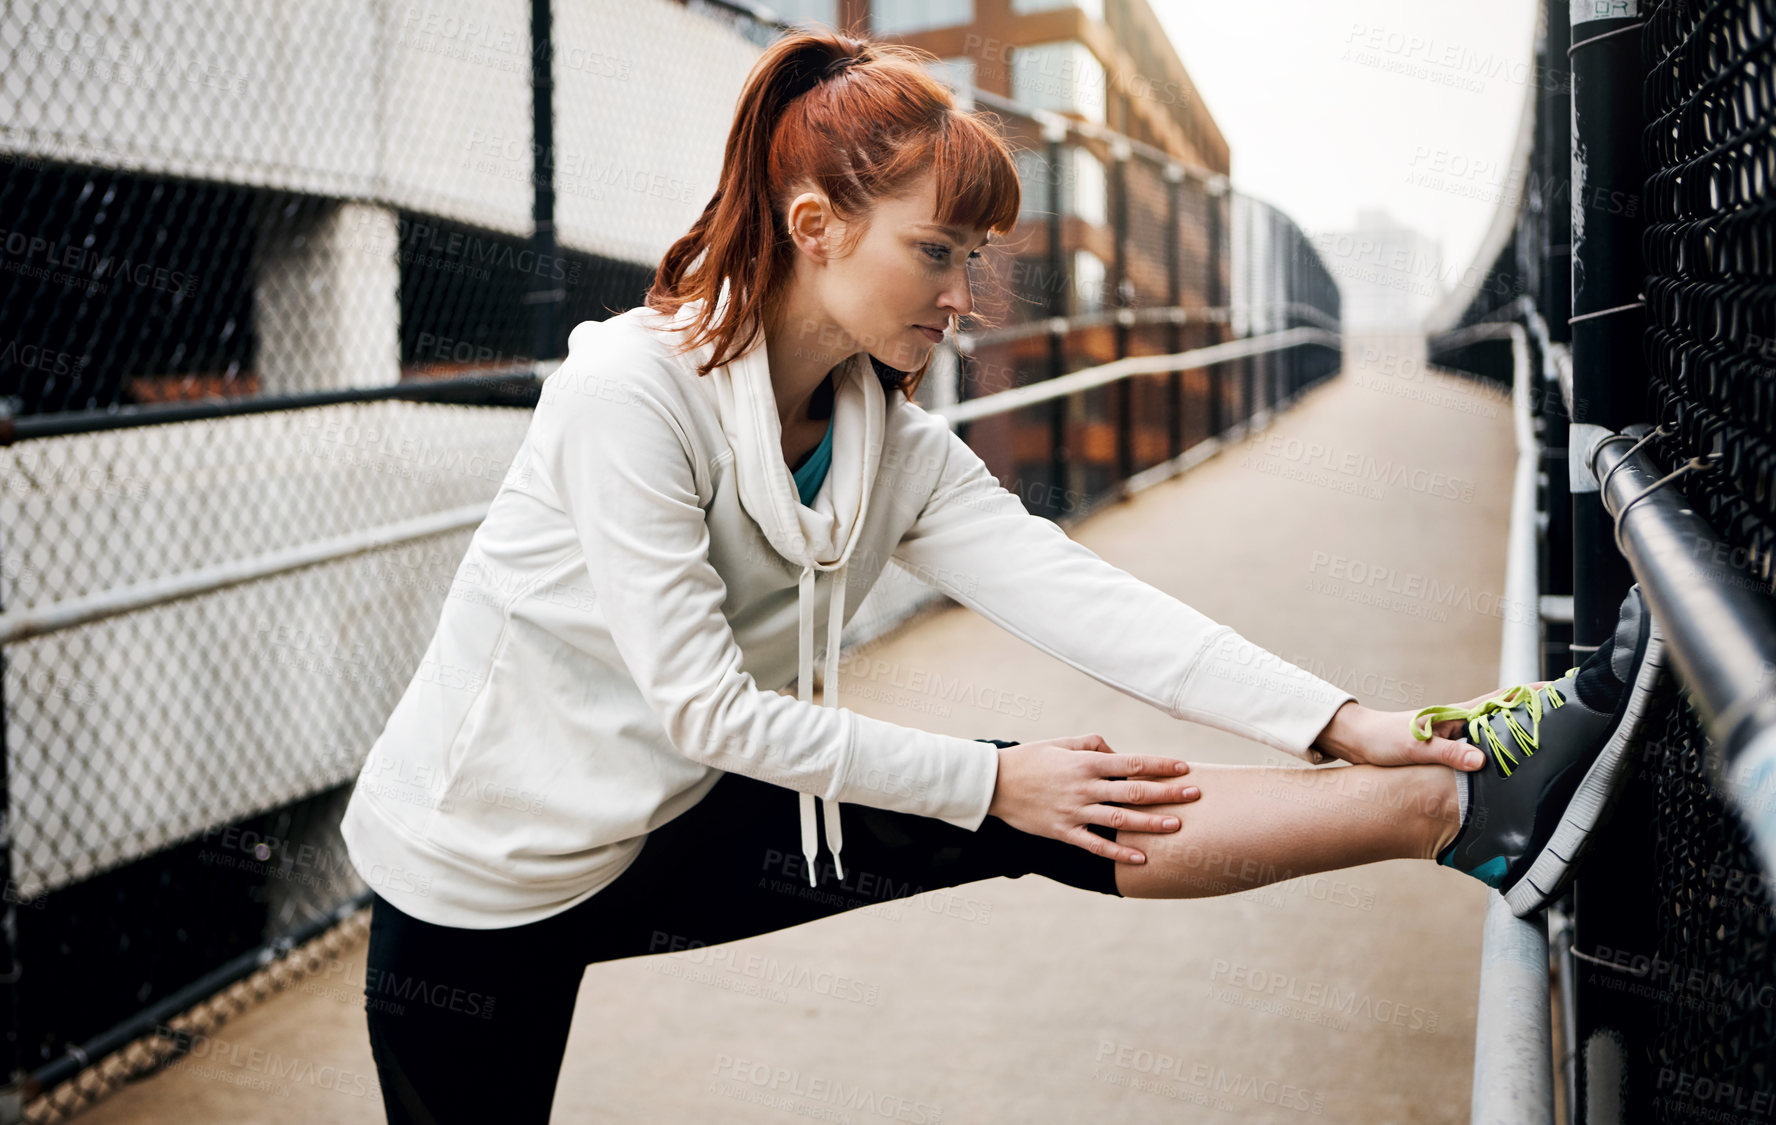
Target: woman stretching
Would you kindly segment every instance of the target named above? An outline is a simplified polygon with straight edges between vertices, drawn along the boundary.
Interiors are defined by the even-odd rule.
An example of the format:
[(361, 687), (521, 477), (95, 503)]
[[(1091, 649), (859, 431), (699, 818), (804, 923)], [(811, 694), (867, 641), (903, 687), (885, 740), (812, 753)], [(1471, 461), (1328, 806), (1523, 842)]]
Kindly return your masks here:
[[(548, 379), (517, 457), (464, 555), (424, 660), (368, 757), (341, 826), (353, 864), (374, 891), (366, 986), (369, 1034), (391, 1122), (546, 1122), (582, 975), (589, 963), (745, 938), (921, 891), (1033, 873), (1106, 896), (1189, 897), (1245, 890), (1273, 879), (1404, 857), (1441, 862), (1498, 888), (1521, 915), (1557, 894), (1627, 770), (1627, 748), (1661, 661), (1651, 616), (1631, 590), (1615, 638), (1564, 678), (1418, 712), (1379, 712), (1110, 564), (1022, 506), (947, 425), (909, 400), (944, 329), (973, 308), (966, 259), (1019, 216), (1019, 184), (1007, 145), (926, 73), (921, 52), (830, 33), (794, 32), (769, 47), (748, 77), (727, 142), (719, 188), (695, 224), (664, 256), (645, 306), (573, 329), (566, 362)], [(1304, 807), (1257, 767), (1191, 766), (1168, 755), (1119, 753), (1093, 733), (1024, 744), (932, 734), (837, 707), (841, 627), (891, 558), (1037, 648), (1168, 714), (1243, 735), (1311, 762), (1350, 762), (1333, 799)], [(816, 649), (825, 650), (824, 705), (811, 699)], [(1235, 861), (1211, 873), (1187, 860), (1208, 851)]]

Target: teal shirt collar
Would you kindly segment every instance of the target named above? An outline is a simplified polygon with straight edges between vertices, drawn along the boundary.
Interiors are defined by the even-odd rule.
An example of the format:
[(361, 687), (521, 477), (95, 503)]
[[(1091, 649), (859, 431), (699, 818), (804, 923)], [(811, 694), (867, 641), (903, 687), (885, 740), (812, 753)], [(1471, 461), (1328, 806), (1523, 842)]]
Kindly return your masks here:
[(828, 425), (820, 443), (793, 473), (801, 503), (805, 506), (811, 506), (813, 498), (817, 495), (830, 467), (833, 429), (833, 421), (829, 419)]

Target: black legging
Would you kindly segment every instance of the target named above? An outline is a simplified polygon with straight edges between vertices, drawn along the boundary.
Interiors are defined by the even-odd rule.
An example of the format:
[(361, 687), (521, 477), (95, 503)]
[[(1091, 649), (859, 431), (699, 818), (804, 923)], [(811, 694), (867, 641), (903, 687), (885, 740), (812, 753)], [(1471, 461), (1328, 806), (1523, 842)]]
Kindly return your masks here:
[[(1068, 843), (1021, 832), (990, 815), (974, 833), (935, 819), (855, 805), (843, 806), (845, 880), (837, 880), (829, 854), (820, 860), (820, 889), (810, 887), (800, 850), (798, 793), (742, 776), (726, 773), (696, 806), (649, 835), (634, 863), (607, 887), (568, 910), (531, 924), (482, 930), (433, 925), (405, 914), (377, 895), (373, 903), (365, 990), (370, 1039), (390, 1125), (474, 1122), (547, 1123), (583, 972), (587, 964), (738, 940), (876, 903), (995, 877), (1035, 873), (1086, 890), (1115, 895), (1115, 862)], [(1114, 830), (1092, 826), (1092, 830), (1114, 840)], [(1016, 742), (982, 738), (1002, 748)]]

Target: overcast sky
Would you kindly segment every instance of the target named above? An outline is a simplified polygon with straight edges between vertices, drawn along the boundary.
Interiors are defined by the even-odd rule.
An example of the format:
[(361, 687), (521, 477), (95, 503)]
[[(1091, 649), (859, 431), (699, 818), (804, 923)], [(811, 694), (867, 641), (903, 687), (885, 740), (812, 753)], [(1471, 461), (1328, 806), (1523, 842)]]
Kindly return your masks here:
[(1530, 70), (1535, 0), (1236, 0), (1149, 0), (1229, 144), (1235, 185), (1282, 208), (1311, 233), (1350, 227), (1360, 207), (1383, 207), (1396, 218), (1443, 242), (1444, 261), (1465, 266), (1477, 248), (1500, 194), (1525, 90), (1537, 81)]

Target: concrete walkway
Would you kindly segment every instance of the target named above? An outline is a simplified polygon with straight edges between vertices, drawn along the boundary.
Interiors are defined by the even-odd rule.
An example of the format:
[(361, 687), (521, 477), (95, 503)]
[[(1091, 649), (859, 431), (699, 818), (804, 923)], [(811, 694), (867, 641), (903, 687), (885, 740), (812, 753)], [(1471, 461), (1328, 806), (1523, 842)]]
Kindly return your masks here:
[[(1484, 887), (1426, 863), (1391, 861), (1217, 899), (1159, 903), (1093, 896), (1038, 878), (996, 880), (869, 909), (726, 947), (594, 966), (585, 975), (555, 1108), (555, 1122), (1080, 1122), (1458, 1122), (1467, 1120)], [(1406, 342), (1352, 340), (1344, 374), (1310, 394), (1262, 434), (1072, 531), (1100, 555), (1379, 707), (1395, 711), (1468, 698), (1495, 685), (1512, 446), (1507, 401), (1450, 377), (1424, 373)], [(1032, 649), (961, 608), (919, 620), (854, 662), (842, 696), (858, 712), (968, 737), (1041, 738), (1098, 731), (1118, 750), (1171, 752), (1196, 761), (1291, 764), (1287, 756), (1213, 730), (1175, 722)], [(87, 1123), (374, 1122), (383, 1119), (358, 996), (364, 971), (360, 941), (344, 970), (314, 988), (289, 990), (217, 1029), (242, 1061), (255, 1048), (339, 1068), (352, 1078), (257, 1089), (249, 1065), (197, 1060), (115, 1093), (78, 1118)], [(909, 673), (1023, 695), (1040, 716), (1025, 720), (907, 687)]]

